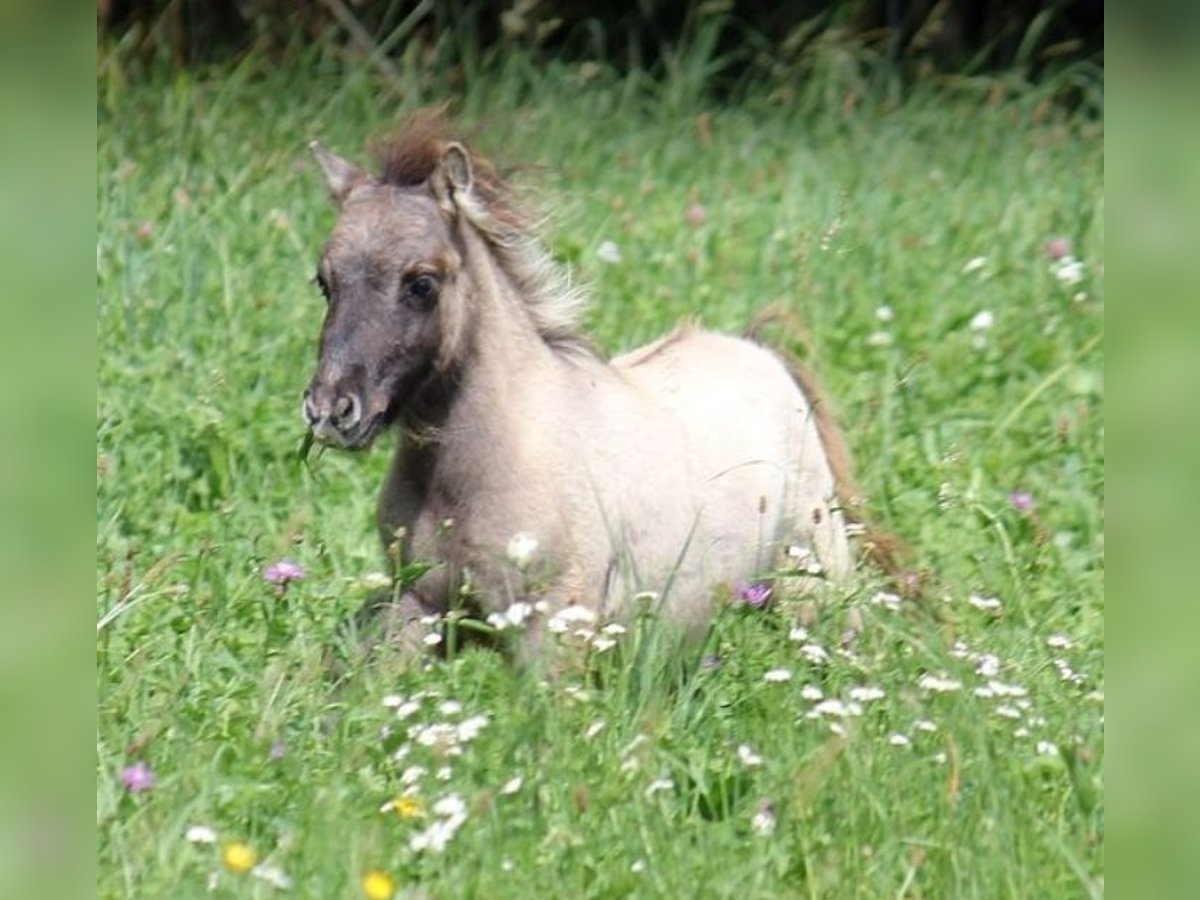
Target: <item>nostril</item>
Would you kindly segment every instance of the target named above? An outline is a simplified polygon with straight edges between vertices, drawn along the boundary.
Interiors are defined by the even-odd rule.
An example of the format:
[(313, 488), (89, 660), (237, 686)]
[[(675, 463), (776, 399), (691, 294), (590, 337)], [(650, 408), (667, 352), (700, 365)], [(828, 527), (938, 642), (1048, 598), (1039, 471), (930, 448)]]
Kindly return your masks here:
[(350, 395), (343, 395), (336, 400), (332, 417), (333, 422), (340, 428), (350, 428), (358, 422), (360, 406), (357, 397)]

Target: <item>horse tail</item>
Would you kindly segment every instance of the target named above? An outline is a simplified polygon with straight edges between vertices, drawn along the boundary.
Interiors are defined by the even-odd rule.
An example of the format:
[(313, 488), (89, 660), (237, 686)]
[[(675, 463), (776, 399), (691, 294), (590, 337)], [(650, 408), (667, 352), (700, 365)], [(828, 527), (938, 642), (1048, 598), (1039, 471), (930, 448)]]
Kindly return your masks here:
[(777, 354), (808, 401), (822, 446), (833, 477), (837, 499), (847, 520), (861, 527), (863, 552), (868, 561), (884, 572), (903, 595), (920, 594), (918, 575), (903, 565), (902, 560), (912, 554), (906, 542), (896, 535), (871, 523), (867, 517), (865, 496), (854, 474), (853, 457), (826, 388), (815, 372), (802, 362), (795, 352), (765, 338), (764, 331), (768, 326), (782, 324), (807, 351), (812, 347), (811, 334), (795, 314), (773, 306), (758, 313), (744, 332), (744, 336)]

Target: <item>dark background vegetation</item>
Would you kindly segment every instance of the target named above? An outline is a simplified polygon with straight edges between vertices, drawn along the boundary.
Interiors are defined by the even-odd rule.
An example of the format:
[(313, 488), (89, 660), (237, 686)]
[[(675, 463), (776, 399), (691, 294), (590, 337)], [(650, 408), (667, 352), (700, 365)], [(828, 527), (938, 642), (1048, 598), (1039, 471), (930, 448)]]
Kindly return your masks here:
[(709, 63), (705, 81), (715, 96), (728, 95), (740, 84), (793, 77), (815, 56), (840, 58), (840, 64), (911, 81), (931, 77), (1016, 71), (1030, 83), (1054, 77), (1064, 85), (1066, 98), (1078, 99), (1079, 79), (1060, 77), (1074, 72), (1094, 82), (1103, 79), (1103, 3), (1099, 0), (774, 0), (768, 3), (731, 0), (641, 0), (623, 5), (567, 0), (139, 0), (97, 0), (100, 39), (129, 58), (182, 67), (221, 61), (252, 51), (280, 55), (302, 42), (334, 39), (347, 53), (365, 55), (386, 74), (391, 60), (412, 53), (429, 67), (472, 69), (514, 49), (569, 62), (603, 62), (623, 75), (634, 69), (669, 78), (681, 47), (700, 47)]

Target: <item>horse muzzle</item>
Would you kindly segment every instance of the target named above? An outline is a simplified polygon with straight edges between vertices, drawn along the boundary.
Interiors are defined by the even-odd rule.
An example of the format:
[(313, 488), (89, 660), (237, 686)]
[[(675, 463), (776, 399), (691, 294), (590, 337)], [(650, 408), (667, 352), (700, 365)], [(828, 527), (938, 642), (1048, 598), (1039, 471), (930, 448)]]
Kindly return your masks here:
[(348, 448), (358, 448), (369, 442), (373, 429), (370, 422), (363, 417), (363, 402), (356, 392), (316, 385), (309, 388), (304, 395), (302, 411), (304, 419), (314, 438), (324, 444)]

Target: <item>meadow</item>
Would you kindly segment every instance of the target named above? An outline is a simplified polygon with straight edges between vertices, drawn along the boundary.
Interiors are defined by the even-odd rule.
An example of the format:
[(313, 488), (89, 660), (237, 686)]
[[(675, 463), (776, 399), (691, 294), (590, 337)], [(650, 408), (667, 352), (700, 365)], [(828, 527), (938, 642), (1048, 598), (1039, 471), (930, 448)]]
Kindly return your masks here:
[[(712, 103), (681, 73), (664, 85), (604, 68), (510, 61), (453, 85), (413, 70), (400, 91), (317, 46), (280, 65), (251, 54), (236, 65), (165, 74), (102, 63), (97, 106), (97, 888), (99, 897), (269, 896), (282, 891), (309, 897), (1094, 897), (1103, 894), (1104, 809), (1103, 524), (1103, 120), (1095, 110), (1068, 111), (1034, 88), (969, 79), (873, 99), (820, 83), (795, 93), (751, 86), (734, 102)], [(811, 602), (779, 593), (765, 610), (729, 598), (682, 680), (659, 648), (657, 623), (642, 616), (576, 673), (543, 682), (486, 650), (466, 648), (411, 666), (355, 655), (342, 626), (387, 573), (374, 533), (373, 503), (389, 455), (385, 440), (368, 456), (325, 452), (300, 463), (300, 394), (311, 373), (323, 304), (311, 276), (334, 216), (304, 145), (312, 138), (357, 159), (367, 139), (416, 106), (447, 99), (486, 152), (509, 164), (548, 217), (546, 241), (592, 293), (587, 329), (608, 353), (628, 349), (690, 318), (736, 332), (769, 303), (799, 314), (811, 334), (804, 351), (835, 397), (875, 518), (912, 544), (912, 567), (928, 574), (923, 597), (901, 599), (877, 572)], [(331, 652), (349, 661), (336, 684), (326, 665)], [(281, 560), (303, 577), (279, 580)]]

